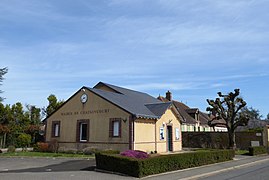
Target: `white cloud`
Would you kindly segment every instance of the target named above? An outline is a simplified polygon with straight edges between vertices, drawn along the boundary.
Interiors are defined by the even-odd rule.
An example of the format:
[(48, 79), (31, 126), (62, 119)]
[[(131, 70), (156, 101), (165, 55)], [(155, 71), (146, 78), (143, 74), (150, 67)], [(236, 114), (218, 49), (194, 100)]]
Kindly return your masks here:
[(49, 92), (54, 92), (58, 95), (65, 96), (71, 95), (75, 90), (83, 85), (92, 85), (99, 81), (104, 81), (112, 84), (129, 87), (136, 90), (147, 91), (157, 95), (162, 90), (172, 89), (176, 92), (182, 91), (189, 97), (196, 95), (191, 101), (197, 101), (198, 97), (205, 96), (201, 92), (206, 93), (220, 89), (227, 89), (233, 86), (248, 84), (259, 87), (256, 83), (260, 80), (268, 79), (268, 50), (269, 35), (267, 19), (268, 15), (266, 1), (262, 0), (258, 1), (221, 1), (207, 0), (203, 1), (151, 0), (140, 1), (126, 0), (98, 1), (79, 1), (74, 4), (67, 1), (25, 1), (5, 0), (0, 3), (0, 31), (2, 35), (0, 41), (0, 65), (10, 67), (3, 86), (6, 98), (30, 103), (36, 99), (46, 98)]

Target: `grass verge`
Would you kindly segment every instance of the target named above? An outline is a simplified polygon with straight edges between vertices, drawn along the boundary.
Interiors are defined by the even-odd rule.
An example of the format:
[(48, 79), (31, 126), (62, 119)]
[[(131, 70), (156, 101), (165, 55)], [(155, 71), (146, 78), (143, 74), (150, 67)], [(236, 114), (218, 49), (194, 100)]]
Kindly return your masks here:
[(236, 150), (235, 153), (237, 155), (249, 155), (249, 151), (247, 150)]

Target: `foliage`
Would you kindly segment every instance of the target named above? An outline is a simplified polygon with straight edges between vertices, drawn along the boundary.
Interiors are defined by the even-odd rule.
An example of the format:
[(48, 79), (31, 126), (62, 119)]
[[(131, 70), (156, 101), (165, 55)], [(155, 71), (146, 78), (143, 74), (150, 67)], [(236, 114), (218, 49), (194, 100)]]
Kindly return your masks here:
[(237, 155), (249, 155), (249, 150), (236, 150), (235, 153)]
[[(0, 84), (1, 86), (4, 78), (2, 77), (8, 72), (8, 68), (6, 67), (4, 68), (0, 68)], [(3, 97), (0, 97), (0, 102), (1, 102), (5, 99)], [(4, 91), (0, 90), (0, 94), (1, 93)]]
[(119, 154), (123, 156), (130, 157), (140, 159), (144, 159), (149, 157), (149, 156), (146, 152), (135, 150), (129, 150), (125, 151)]
[(106, 149), (108, 150), (103, 150), (99, 151), (102, 153), (109, 154), (120, 154), (120, 151), (118, 150)]
[(17, 156), (15, 157), (19, 156), (20, 158), (20, 156), (35, 157), (68, 157), (85, 158), (93, 158), (93, 156), (91, 155), (75, 154), (59, 153), (43, 152), (35, 152), (27, 151), (23, 151), (21, 152), (12, 152), (4, 153), (0, 154), (0, 157), (5, 156), (9, 156), (7, 157), (13, 156)]
[(251, 132), (262, 133), (263, 132), (263, 128), (262, 127), (258, 127), (256, 128), (248, 129), (244, 132)]
[(39, 152), (48, 152), (49, 150), (49, 144), (44, 142), (37, 142), (35, 146), (34, 147), (34, 151)]
[(115, 172), (118, 172), (136, 177), (141, 177), (153, 174), (155, 174), (182, 169), (220, 162), (226, 161), (228, 160), (232, 160), (234, 156), (234, 150), (211, 150), (213, 151), (196, 152), (177, 154), (164, 155), (156, 156), (144, 159), (139, 159), (131, 158), (123, 156), (100, 153), (95, 154), (96, 158), (96, 164), (98, 169), (102, 169)]
[(16, 151), (16, 147), (11, 145), (7, 147), (9, 148), (8, 149), (7, 152), (11, 152), (12, 153)]
[(245, 106), (245, 107), (242, 108), (241, 112), (245, 114), (250, 118), (248, 119), (261, 120), (262, 116), (263, 115), (261, 115), (259, 110), (252, 107), (249, 108)]
[(99, 150), (95, 148), (88, 147), (86, 148), (85, 148), (81, 151), (83, 151), (83, 154), (88, 155), (92, 155), (98, 152), (99, 152)]
[(18, 136), (22, 133), (25, 133), (31, 135), (31, 140), (35, 143), (39, 136), (39, 127), (41, 122), (40, 118), (40, 108), (37, 108), (34, 106), (27, 105), (28, 107), (26, 111), (24, 110), (23, 105), (19, 102), (15, 103), (17, 104), (9, 105), (4, 105), (0, 102), (0, 135), (5, 135), (6, 137), (6, 144), (4, 144), (5, 147), (9, 145), (13, 145), (18, 146), (17, 141)]
[(0, 134), (10, 133), (8, 132), (10, 132), (9, 128), (5, 125), (0, 124)]
[(257, 146), (255, 147), (249, 147), (249, 154), (252, 156), (262, 154), (266, 154), (267, 152), (267, 148), (264, 146)]
[(46, 99), (49, 101), (49, 105), (47, 107), (43, 107), (42, 110), (42, 114), (46, 117), (48, 117), (50, 115), (60, 107), (64, 102), (63, 100), (58, 101), (56, 96), (52, 94)]
[(139, 160), (141, 159), (136, 159), (123, 156), (109, 154), (101, 153), (96, 153), (95, 156), (96, 162), (96, 166), (98, 169), (102, 169), (115, 172), (119, 172), (125, 174), (136, 177), (139, 177)]
[(234, 149), (236, 148), (235, 141), (235, 129), (239, 126), (243, 126), (247, 125), (249, 118), (246, 114), (241, 112), (241, 109), (246, 106), (247, 103), (242, 99), (244, 98), (238, 97), (240, 92), (240, 90), (235, 88), (234, 92), (231, 92), (226, 95), (225, 95), (220, 92), (218, 92), (218, 94), (219, 98), (214, 99), (216, 100), (211, 100), (207, 99), (208, 104), (211, 106), (207, 108), (207, 111), (210, 111), (212, 118), (208, 123), (210, 126), (223, 125), (227, 128), (229, 136), (229, 147)]
[(31, 142), (31, 136), (29, 134), (23, 133), (19, 135), (17, 139), (18, 147), (20, 147), (24, 148), (28, 146), (29, 146), (29, 145)]

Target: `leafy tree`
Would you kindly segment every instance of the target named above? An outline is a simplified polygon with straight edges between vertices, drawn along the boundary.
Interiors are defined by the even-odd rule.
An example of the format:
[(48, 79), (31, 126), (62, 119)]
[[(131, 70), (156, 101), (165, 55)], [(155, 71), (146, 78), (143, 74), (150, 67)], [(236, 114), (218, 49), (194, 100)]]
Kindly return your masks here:
[(45, 117), (48, 117), (50, 115), (61, 106), (64, 102), (63, 100), (58, 101), (55, 95), (51, 94), (47, 99), (49, 101), (49, 105), (45, 108), (46, 107), (42, 108), (42, 112)]
[(28, 104), (26, 105), (27, 111), (26, 113), (29, 118), (30, 122), (30, 124), (35, 125), (39, 125), (41, 121), (41, 109), (36, 107), (37, 106), (30, 105)]
[(242, 108), (246, 106), (247, 103), (240, 97), (238, 97), (240, 93), (238, 88), (233, 91), (235, 92), (231, 92), (226, 95), (224, 95), (220, 92), (217, 93), (219, 97), (214, 100), (211, 100), (207, 99), (207, 101), (210, 107), (207, 107), (207, 109), (213, 117), (208, 123), (210, 126), (223, 125), (227, 128), (228, 132), (229, 140), (229, 148), (235, 149), (236, 148), (235, 139), (235, 129), (239, 126), (243, 126), (247, 125), (249, 119), (247, 115), (241, 112)]
[(26, 106), (27, 110), (26, 115), (29, 119), (30, 123), (26, 128), (25, 131), (27, 134), (31, 135), (31, 138), (33, 142), (36, 142), (38, 139), (39, 132), (41, 121), (41, 109), (31, 105), (27, 104)]
[[(4, 78), (3, 77), (8, 71), (7, 67), (3, 68), (0, 68), (0, 84), (1, 86)], [(2, 102), (4, 98), (2, 97), (0, 97), (0, 102)], [(4, 92), (0, 90), (0, 93)]]
[(23, 133), (28, 134), (33, 141), (34, 142), (38, 141), (39, 135), (38, 137), (39, 129), (41, 121), (41, 114), (40, 116), (41, 109), (34, 106), (28, 105), (26, 105), (27, 110), (25, 111), (22, 104), (19, 102), (16, 103), (11, 106), (9, 105), (4, 105), (0, 102), (0, 146), (4, 147), (10, 145), (18, 146), (22, 144), (20, 144), (18, 136)]
[(29, 125), (29, 119), (25, 115), (24, 113), (22, 104), (19, 102), (15, 103), (17, 104), (12, 105), (9, 111), (8, 124), (8, 126), (10, 130), (10, 132), (7, 137), (7, 142), (8, 140), (9, 145), (16, 145), (17, 141), (17, 137), (20, 133), (24, 132), (25, 128)]
[(17, 140), (18, 146), (24, 148), (25, 148), (30, 145), (31, 141), (31, 136), (30, 135), (25, 133), (21, 133), (18, 137)]
[(252, 107), (248, 108), (246, 105), (245, 107), (243, 107), (241, 111), (243, 112), (241, 113), (244, 113), (249, 116), (250, 119), (255, 120), (261, 120), (262, 116), (263, 115), (261, 115), (259, 110)]
[(269, 120), (269, 112), (267, 115), (267, 120)]
[(0, 147), (3, 148), (5, 147), (7, 134), (10, 133), (10, 130), (8, 126), (8, 107), (10, 106), (4, 106), (1, 102), (0, 104)]

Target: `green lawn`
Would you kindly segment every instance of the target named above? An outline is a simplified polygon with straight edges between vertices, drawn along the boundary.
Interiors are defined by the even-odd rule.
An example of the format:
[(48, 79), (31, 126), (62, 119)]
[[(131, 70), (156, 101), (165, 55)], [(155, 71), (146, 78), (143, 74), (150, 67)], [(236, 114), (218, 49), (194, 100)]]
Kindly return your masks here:
[(249, 151), (247, 150), (236, 150), (235, 153), (237, 155), (248, 155), (249, 153)]
[(19, 156), (28, 157), (67, 157), (84, 158), (94, 158), (94, 155), (75, 154), (59, 153), (40, 152), (33, 152), (29, 151), (27, 152), (19, 152), (9, 153), (11, 152), (6, 153), (2, 153), (1, 152), (0, 157), (21, 157)]

